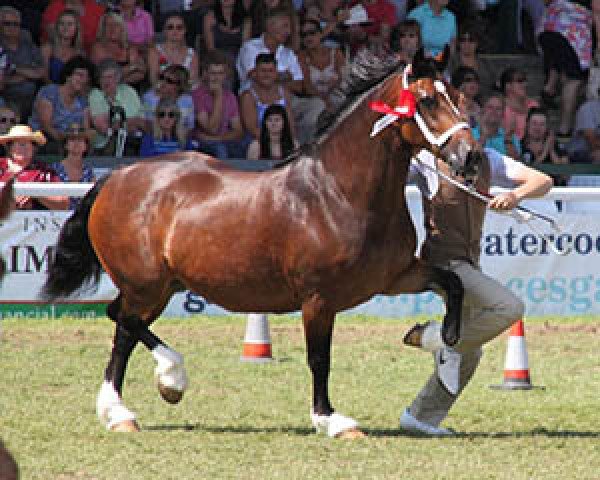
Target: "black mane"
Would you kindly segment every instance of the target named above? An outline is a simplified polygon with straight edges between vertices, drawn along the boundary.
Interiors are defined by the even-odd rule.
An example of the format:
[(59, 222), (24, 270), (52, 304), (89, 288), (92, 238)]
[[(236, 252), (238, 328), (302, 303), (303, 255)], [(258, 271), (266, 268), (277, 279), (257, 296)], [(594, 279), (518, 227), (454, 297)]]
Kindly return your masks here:
[(387, 76), (394, 72), (401, 65), (394, 56), (390, 56), (383, 58), (366, 49), (360, 51), (352, 62), (348, 64), (347, 68), (340, 82), (331, 95), (334, 104), (334, 108), (328, 111), (324, 111), (319, 118), (317, 129), (317, 135), (319, 136), (327, 132), (331, 126), (335, 125), (335, 120), (347, 109), (354, 107), (356, 98), (360, 95), (384, 80)]

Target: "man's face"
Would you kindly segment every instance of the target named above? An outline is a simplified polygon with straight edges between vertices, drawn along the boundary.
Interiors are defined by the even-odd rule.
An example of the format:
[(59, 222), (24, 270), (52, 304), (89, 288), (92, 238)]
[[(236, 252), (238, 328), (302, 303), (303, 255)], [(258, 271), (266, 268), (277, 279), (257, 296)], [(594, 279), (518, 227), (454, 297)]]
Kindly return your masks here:
[(18, 38), (20, 34), (20, 30), (21, 22), (18, 16), (11, 13), (4, 13), (1, 17), (1, 27), (2, 35), (6, 37)]
[(483, 120), (488, 127), (494, 127), (499, 128), (502, 124), (504, 108), (504, 103), (501, 98), (497, 97), (491, 97), (485, 104), (483, 110)]
[(261, 63), (256, 66), (255, 70), (255, 74), (256, 82), (263, 86), (269, 86), (274, 85), (277, 79), (277, 69), (275, 63)]
[(281, 15), (274, 18), (270, 18), (267, 24), (267, 31), (279, 45), (285, 44), (288, 40), (291, 34), (291, 25), (289, 17)]
[(529, 134), (532, 138), (536, 139), (540, 139), (545, 137), (547, 130), (547, 120), (545, 115), (539, 114), (533, 114), (529, 121)]

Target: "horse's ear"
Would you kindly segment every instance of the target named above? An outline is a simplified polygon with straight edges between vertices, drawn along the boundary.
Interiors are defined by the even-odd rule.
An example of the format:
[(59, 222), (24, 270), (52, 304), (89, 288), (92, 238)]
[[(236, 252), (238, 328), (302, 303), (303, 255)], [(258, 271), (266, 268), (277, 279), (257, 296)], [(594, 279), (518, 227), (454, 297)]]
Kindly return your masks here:
[(417, 65), (417, 66), (425, 62), (426, 58), (425, 53), (423, 47), (420, 47), (416, 52), (413, 58), (413, 66)]
[(447, 43), (442, 51), (437, 56), (433, 57), (436, 64), (437, 71), (441, 73), (445, 71), (449, 61), (450, 55), (450, 47)]

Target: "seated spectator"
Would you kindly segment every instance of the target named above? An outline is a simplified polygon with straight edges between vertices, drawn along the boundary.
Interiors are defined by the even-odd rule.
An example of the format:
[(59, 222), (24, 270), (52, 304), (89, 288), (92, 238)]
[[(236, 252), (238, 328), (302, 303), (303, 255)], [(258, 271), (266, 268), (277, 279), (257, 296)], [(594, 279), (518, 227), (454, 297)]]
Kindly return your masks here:
[(560, 93), (560, 117), (557, 133), (559, 140), (566, 142), (571, 135), (574, 115), (577, 105), (577, 94), (586, 77), (591, 64), (592, 56), (592, 14), (589, 9), (575, 1), (556, 0), (547, 5), (543, 20), (543, 30), (539, 37), (539, 42), (543, 50), (544, 68), (547, 73), (545, 83), (541, 92), (541, 98), (543, 105), (547, 108), (556, 108), (554, 98)]
[[(144, 131), (148, 129), (148, 124), (143, 114), (141, 101), (135, 89), (122, 81), (122, 70), (119, 64), (113, 60), (108, 59), (101, 62), (97, 69), (97, 81), (99, 88), (92, 89), (89, 95), (89, 103), (91, 122), (95, 132), (94, 150), (98, 153), (104, 155), (113, 155), (112, 146), (106, 152), (105, 150), (112, 136), (117, 135), (119, 128), (124, 128), (127, 133), (125, 152), (127, 155), (136, 154), (139, 147), (139, 140)], [(123, 113), (119, 115), (118, 124), (114, 113), (116, 108), (121, 108)], [(111, 109), (113, 114), (111, 119)]]
[[(36, 146), (44, 145), (46, 139), (41, 131), (33, 131), (28, 125), (14, 125), (7, 134), (0, 136), (0, 144), (6, 146), (8, 156), (0, 159), (0, 182), (4, 182), (14, 177), (17, 182), (61, 182), (59, 178), (54, 171), (47, 166), (33, 161)], [(64, 210), (68, 208), (69, 199), (65, 196), (35, 197), (16, 195), (16, 205), (18, 209), (28, 210), (37, 209)]]
[(505, 131), (515, 133), (519, 139), (522, 139), (525, 133), (525, 128), (526, 120), (529, 109), (540, 106), (537, 101), (527, 96), (527, 78), (524, 71), (513, 67), (510, 67), (503, 71), (500, 80), (500, 86), (501, 90), (504, 94), (505, 107), (503, 124)]
[(304, 87), (304, 91), (310, 95), (318, 96), (324, 101), (326, 106), (330, 105), (330, 95), (333, 90), (339, 83), (345, 63), (345, 57), (339, 49), (327, 47), (322, 43), (321, 31), (320, 24), (313, 20), (305, 20), (301, 27), (301, 33), (303, 48), (298, 55), (298, 59), (302, 68), (305, 83)]
[[(15, 125), (20, 123), (19, 113), (17, 108), (14, 108), (8, 105), (2, 105), (0, 108), (0, 135), (4, 135)], [(3, 157), (7, 155), (7, 153), (4, 145), (0, 145), (0, 157)]]
[(273, 11), (282, 11), (286, 12), (290, 21), (290, 30), (289, 37), (286, 41), (286, 46), (296, 51), (300, 48), (299, 25), (299, 19), (294, 5), (293, 0), (254, 0), (250, 11), (251, 19), (251, 37), (258, 37), (266, 31), (267, 25), (267, 20)]
[(134, 86), (139, 85), (146, 75), (146, 65), (137, 48), (129, 45), (126, 27), (123, 19), (119, 14), (112, 12), (108, 12), (102, 16), (98, 26), (96, 42), (92, 45), (90, 57), (92, 62), (97, 66), (105, 60), (113, 60), (121, 66), (121, 78), (122, 82)]
[[(294, 52), (285, 46), (290, 36), (290, 20), (289, 15), (285, 10), (277, 9), (271, 11), (268, 15), (265, 33), (260, 37), (252, 39), (244, 43), (240, 51), (236, 64), (240, 80), (242, 92), (248, 88), (256, 77), (255, 64), (258, 54), (265, 53), (270, 53), (275, 56), (278, 75), (276, 80), (280, 86), (285, 87), (291, 92), (290, 100), (291, 104), (291, 109), (294, 113), (293, 123), (297, 128), (297, 137), (301, 144), (313, 140), (318, 118), (325, 106), (324, 102), (318, 97), (305, 95), (302, 69)], [(258, 123), (253, 134), (257, 138), (260, 123)], [(242, 121), (244, 121), (244, 113), (242, 108)]]
[(184, 20), (180, 14), (173, 13), (166, 17), (163, 31), (165, 40), (149, 49), (148, 54), (148, 70), (150, 83), (154, 85), (158, 80), (161, 72), (171, 65), (180, 65), (186, 68), (188, 72), (190, 85), (195, 86), (198, 81), (199, 61), (198, 56), (194, 49), (187, 46), (185, 39), (185, 32), (186, 28)]
[(155, 86), (144, 94), (142, 98), (143, 108), (145, 117), (148, 122), (152, 122), (156, 108), (160, 100), (166, 98), (175, 101), (182, 115), (182, 122), (187, 133), (195, 127), (195, 118), (194, 103), (192, 97), (188, 92), (189, 86), (189, 75), (188, 71), (185, 67), (178, 65), (170, 65), (160, 74)]
[(105, 12), (105, 7), (99, 4), (94, 0), (52, 0), (42, 14), (42, 26), (41, 37), (42, 43), (47, 42), (57, 20), (60, 14), (65, 10), (73, 10), (79, 17), (79, 21), (82, 28), (83, 45), (85, 50), (89, 53), (93, 44), (96, 40), (97, 29), (100, 19)]
[(149, 132), (143, 135), (141, 145), (139, 156), (143, 157), (147, 157), (185, 150), (194, 150), (193, 146), (190, 142), (186, 141), (186, 134), (181, 121), (181, 114), (175, 102), (170, 99), (161, 99), (158, 105), (155, 117)]
[(479, 79), (480, 90), (481, 94), (486, 95), (492, 92), (496, 88), (496, 71), (492, 61), (487, 57), (482, 57), (479, 53), (481, 34), (478, 26), (471, 22), (460, 26), (455, 53), (451, 55), (448, 67), (449, 72), (455, 72), (460, 66), (470, 67), (476, 71)]
[(576, 114), (573, 132), (573, 137), (566, 147), (569, 154), (570, 161), (573, 163), (587, 163), (600, 164), (600, 99), (594, 99), (584, 102), (579, 108)]
[(60, 153), (66, 130), (73, 123), (81, 123), (87, 128), (91, 128), (89, 107), (87, 96), (89, 85), (94, 73), (94, 67), (85, 57), (77, 56), (67, 62), (62, 70), (59, 84), (51, 84), (43, 86), (39, 91), (34, 102), (33, 111), (29, 123), (34, 130), (43, 130), (48, 140), (44, 148), (44, 154)]
[(406, 65), (411, 64), (417, 51), (422, 47), (420, 28), (419, 23), (415, 20), (408, 19), (400, 23), (393, 28), (390, 37), (390, 50), (395, 54), (399, 61)]
[[(556, 140), (554, 133), (548, 126), (548, 118), (546, 110), (538, 107), (532, 107), (527, 114), (525, 132), (522, 142), (522, 153), (521, 160), (526, 164), (532, 166), (543, 164), (567, 164), (569, 161), (567, 151)], [(568, 177), (559, 175), (553, 177), (555, 186), (567, 186)]]
[(518, 137), (505, 131), (503, 127), (504, 99), (500, 93), (491, 93), (483, 102), (483, 104), (480, 123), (472, 129), (474, 138), (484, 147), (492, 148), (504, 155), (507, 155), (513, 158), (520, 158), (521, 154), (521, 145)]
[(129, 44), (137, 48), (141, 56), (146, 54), (149, 47), (153, 42), (155, 33), (153, 19), (150, 13), (143, 8), (143, 1), (139, 0), (120, 0), (119, 5), (119, 10), (121, 15), (125, 22), (128, 36)]
[(276, 160), (283, 159), (290, 155), (298, 146), (293, 137), (286, 109), (282, 105), (273, 104), (266, 109), (261, 127), (260, 139), (252, 142), (248, 148), (247, 159), (252, 160)]
[(19, 106), (22, 116), (26, 117), (30, 112), (33, 98), (37, 87), (36, 82), (43, 79), (45, 75), (43, 59), (39, 48), (33, 43), (29, 32), (21, 29), (21, 15), (19, 11), (9, 6), (0, 7), (0, 45), (6, 54), (6, 66), (4, 74), (4, 87), (3, 96), (5, 100), (13, 102)]
[[(90, 138), (90, 131), (80, 124), (74, 123), (65, 131), (64, 148), (65, 156), (62, 161), (53, 163), (51, 167), (63, 182), (95, 182), (96, 180), (94, 173), (91, 167), (84, 162), (84, 158), (90, 150), (91, 145)], [(73, 211), (81, 202), (81, 197), (69, 197), (69, 209)]]
[(348, 27), (348, 39), (353, 53), (363, 47), (367, 47), (376, 52), (385, 52), (389, 50), (389, 43), (391, 30), (397, 22), (396, 17), (396, 11), (394, 5), (387, 0), (355, 0), (350, 3), (351, 6), (361, 4), (366, 11), (369, 21), (368, 23), (357, 25), (352, 25)]
[(339, 48), (345, 52), (348, 45), (348, 28), (344, 23), (350, 16), (349, 10), (341, 0), (317, 0), (317, 4), (307, 5), (306, 10), (305, 19), (310, 19), (319, 21), (322, 31), (323, 42), (325, 46)]
[(205, 72), (202, 83), (190, 93), (193, 99), (197, 122), (197, 127), (192, 133), (191, 137), (198, 142), (198, 150), (219, 158), (239, 158), (244, 156), (246, 143), (242, 144), (244, 133), (241, 123), (237, 99), (231, 90), (226, 88), (228, 67), (226, 55), (213, 50), (206, 55)]
[(45, 70), (46, 75), (45, 79), (47, 83), (58, 83), (60, 78), (60, 74), (66, 62), (78, 55), (84, 54), (83, 49), (81, 30), (79, 23), (78, 17), (73, 11), (65, 10), (59, 15), (54, 28), (49, 35), (48, 41), (41, 46), (41, 53), (44, 60)]
[(256, 140), (260, 140), (260, 131), (266, 109), (273, 104), (278, 104), (286, 109), (293, 134), (295, 133), (293, 117), (291, 109), (291, 101), (290, 96), (285, 87), (277, 82), (277, 68), (275, 59), (272, 53), (260, 53), (256, 59), (256, 65), (253, 71), (253, 79), (252, 86), (243, 92), (240, 98), (241, 119), (245, 130)]
[(463, 103), (460, 107), (467, 115), (469, 123), (472, 128), (479, 124), (481, 120), (481, 110), (479, 86), (480, 86), (479, 79), (477, 73), (473, 68), (466, 66), (461, 66), (452, 74), (452, 85), (463, 93)]
[(457, 26), (454, 14), (447, 9), (448, 0), (426, 0), (421, 4), (410, 11), (407, 17), (418, 21), (421, 27), (421, 36), (426, 55), (431, 56), (436, 56), (442, 53), (446, 45), (450, 46), (451, 53), (454, 53), (457, 31)]
[(234, 64), (242, 44), (251, 38), (252, 28), (251, 18), (247, 14), (242, 0), (216, 0), (213, 7), (203, 18), (203, 32), (204, 45), (207, 52), (215, 50), (221, 51), (227, 55), (231, 64)]
[[(185, 43), (190, 46), (195, 45), (198, 35), (202, 35), (202, 18), (213, 5), (213, 0), (159, 0), (152, 5), (157, 5), (160, 15), (155, 25), (158, 31), (164, 30), (164, 25), (168, 19), (173, 14), (177, 14), (185, 21)], [(146, 8), (149, 9), (148, 0), (146, 0)]]

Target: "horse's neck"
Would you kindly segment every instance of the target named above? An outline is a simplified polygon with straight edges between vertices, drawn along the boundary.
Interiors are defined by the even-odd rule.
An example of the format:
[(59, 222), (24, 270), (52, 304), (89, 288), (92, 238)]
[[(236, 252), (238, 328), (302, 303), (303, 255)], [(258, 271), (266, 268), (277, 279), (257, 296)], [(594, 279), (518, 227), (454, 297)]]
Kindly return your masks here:
[[(387, 132), (383, 132), (373, 138), (369, 137), (373, 123), (364, 120), (373, 116), (368, 114), (366, 105), (361, 105), (338, 125), (326, 140), (320, 145), (319, 155), (326, 171), (335, 179), (341, 192), (355, 205), (370, 209), (374, 202), (388, 201), (397, 203), (399, 191), (404, 198), (403, 188), (406, 178), (409, 153), (399, 152), (391, 147), (392, 139), (385, 136)], [(391, 195), (395, 198), (382, 198)]]

